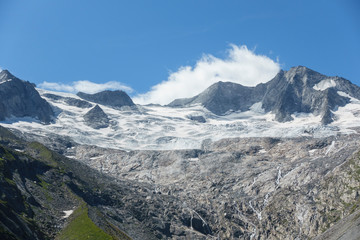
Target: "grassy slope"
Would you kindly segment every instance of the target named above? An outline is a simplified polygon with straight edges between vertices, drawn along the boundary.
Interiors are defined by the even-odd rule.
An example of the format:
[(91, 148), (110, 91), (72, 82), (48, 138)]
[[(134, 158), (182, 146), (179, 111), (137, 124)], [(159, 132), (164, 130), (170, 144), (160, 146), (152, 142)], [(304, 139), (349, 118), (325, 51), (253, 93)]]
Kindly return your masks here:
[(70, 221), (66, 227), (61, 232), (56, 239), (59, 240), (70, 240), (74, 239), (75, 240), (95, 239), (114, 240), (111, 236), (107, 234), (101, 229), (94, 224), (88, 216), (88, 208), (84, 202), (71, 216)]
[[(5, 128), (0, 127), (0, 182), (8, 187), (7, 193), (13, 194), (10, 190), (15, 191), (21, 197), (18, 191), (16, 184), (13, 180), (13, 174), (11, 170), (14, 166), (11, 162), (16, 163), (15, 167), (27, 168), (33, 168), (28, 162), (39, 162), (49, 170), (52, 169), (53, 173), (62, 176), (67, 174), (70, 169), (62, 163), (61, 156), (53, 152), (38, 142), (27, 143), (19, 139)], [(99, 227), (89, 218), (87, 205), (81, 197), (77, 196), (64, 184), (62, 185), (82, 203), (67, 220), (68, 222), (65, 227), (58, 233), (56, 239), (60, 240), (83, 239), (102, 239), (107, 240), (120, 239), (130, 239), (127, 235), (115, 227), (108, 233), (108, 229), (103, 230)], [(43, 180), (44, 176), (40, 173), (36, 173), (31, 169), (26, 170), (33, 173), (34, 182), (41, 186), (43, 191), (45, 191), (45, 196), (51, 196), (50, 192), (54, 191), (53, 186), (55, 183), (49, 183)], [(4, 228), (0, 219), (0, 239), (17, 239), (19, 238)], [(2, 206), (18, 216), (19, 212), (14, 210), (0, 194), (0, 206)], [(8, 146), (19, 146), (26, 151), (23, 153), (14, 151)], [(7, 213), (4, 212), (2, 217), (10, 219)], [(30, 216), (24, 213), (24, 216), (32, 220)], [(25, 222), (19, 222), (18, 225), (26, 224), (26, 220)], [(25, 157), (30, 160), (19, 160)], [(49, 197), (49, 201), (55, 201)], [(27, 237), (24, 238), (20, 237), (20, 239), (27, 239)], [(25, 205), (31, 207), (26, 202)], [(31, 223), (36, 225), (36, 221)], [(115, 235), (111, 232), (116, 231)], [(22, 176), (26, 178), (30, 176)], [(40, 164), (34, 164), (37, 166)]]

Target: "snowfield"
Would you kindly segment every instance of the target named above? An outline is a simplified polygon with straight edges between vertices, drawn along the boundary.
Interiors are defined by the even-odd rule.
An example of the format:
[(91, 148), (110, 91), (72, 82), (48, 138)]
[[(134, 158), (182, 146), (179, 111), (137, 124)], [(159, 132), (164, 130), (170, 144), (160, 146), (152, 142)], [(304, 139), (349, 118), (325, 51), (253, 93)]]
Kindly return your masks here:
[[(244, 112), (233, 112), (223, 116), (216, 116), (200, 105), (196, 105), (188, 108), (173, 108), (161, 106), (138, 106), (138, 110), (125, 109), (121, 110), (114, 109), (103, 105), (98, 104), (110, 118), (110, 123), (109, 127), (97, 130), (90, 127), (85, 124), (83, 117), (91, 108), (80, 108), (68, 105), (62, 100), (54, 100), (43, 96), (48, 93), (64, 97), (80, 99), (77, 95), (67, 93), (63, 93), (37, 89), (42, 96), (51, 104), (56, 114), (55, 122), (47, 126), (31, 118), (11, 118), (0, 124), (5, 127), (41, 135), (48, 135), (56, 133), (62, 136), (67, 136), (80, 144), (95, 145), (101, 147), (128, 150), (144, 149), (151, 150), (165, 150), (201, 148), (206, 142), (235, 137), (284, 137), (288, 138), (302, 136), (325, 137), (342, 133), (348, 134), (356, 132), (356, 128), (360, 126), (360, 100), (352, 98), (350, 103), (343, 107), (339, 107), (334, 113), (335, 121), (331, 124), (325, 126), (320, 123), (321, 117), (310, 114), (293, 114), (294, 121), (280, 123), (274, 120), (274, 115), (270, 113), (264, 114), (260, 104), (254, 104), (250, 111)], [(190, 116), (201, 116), (207, 119), (205, 123), (190, 120)], [(316, 86), (321, 90), (332, 85), (331, 81)]]

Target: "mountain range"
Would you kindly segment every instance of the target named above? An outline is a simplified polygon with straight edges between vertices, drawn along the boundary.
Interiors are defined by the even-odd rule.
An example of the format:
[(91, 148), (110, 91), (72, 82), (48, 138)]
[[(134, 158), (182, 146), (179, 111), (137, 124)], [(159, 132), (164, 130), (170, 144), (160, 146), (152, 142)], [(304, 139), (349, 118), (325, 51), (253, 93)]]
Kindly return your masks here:
[(200, 104), (212, 112), (218, 115), (229, 113), (229, 111), (248, 111), (254, 106), (260, 107), (266, 112), (274, 112), (276, 120), (281, 122), (294, 120), (291, 115), (295, 113), (311, 113), (321, 116), (321, 123), (326, 124), (333, 122), (332, 111), (349, 103), (350, 98), (340, 93), (345, 93), (354, 98), (360, 99), (360, 88), (349, 81), (339, 77), (329, 77), (302, 66), (292, 68), (288, 71), (280, 71), (270, 82), (259, 84), (254, 87), (247, 87), (239, 84), (228, 82), (219, 82), (214, 84), (198, 95), (187, 99), (176, 99), (167, 106), (174, 107), (185, 107), (194, 104)]
[(56, 92), (36, 88), (34, 84), (18, 79), (5, 69), (0, 74), (0, 239), (344, 239), (360, 239), (360, 205), (360, 88), (344, 78), (325, 76), (301, 65), (279, 73), (268, 82), (251, 87), (229, 82), (217, 82), (192, 98), (177, 99), (165, 106), (153, 105), (136, 105), (124, 91), (105, 91), (93, 94), (80, 93), (76, 94)]

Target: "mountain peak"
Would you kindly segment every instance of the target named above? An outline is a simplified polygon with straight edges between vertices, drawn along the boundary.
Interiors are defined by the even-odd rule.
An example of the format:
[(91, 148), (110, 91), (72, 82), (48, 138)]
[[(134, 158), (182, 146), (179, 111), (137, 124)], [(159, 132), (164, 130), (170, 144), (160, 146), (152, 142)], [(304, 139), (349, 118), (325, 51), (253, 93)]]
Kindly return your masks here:
[(132, 100), (124, 91), (118, 90), (114, 91), (106, 90), (101, 92), (93, 94), (89, 94), (81, 92), (77, 93), (77, 97), (78, 96), (83, 99), (96, 103), (113, 107), (133, 106), (135, 105)]
[(0, 82), (2, 82), (10, 80), (16, 78), (15, 76), (11, 74), (8, 70), (4, 69), (6, 70), (2, 70), (0, 73)]
[(0, 71), (0, 121), (10, 117), (32, 117), (37, 119), (44, 123), (50, 123), (51, 120), (54, 113), (51, 107), (47, 101), (41, 98), (41, 97), (34, 87), (34, 85), (26, 81), (21, 80), (14, 76), (7, 70)]
[(295, 75), (302, 76), (310, 74), (321, 74), (311, 69), (304, 66), (295, 66), (297, 67), (292, 67), (287, 71), (286, 72), (287, 75), (291, 75), (293, 76)]
[(84, 119), (87, 125), (95, 129), (105, 128), (109, 126), (109, 119), (107, 115), (100, 106), (97, 105), (90, 110), (84, 115)]
[[(345, 92), (351, 96), (360, 99), (360, 88), (346, 81), (339, 82), (335, 77), (326, 76), (304, 66), (291, 67), (288, 71), (280, 71), (273, 79), (266, 83), (260, 84), (254, 87), (247, 87), (231, 82), (218, 82), (214, 84), (195, 97), (186, 99), (177, 99), (168, 105), (173, 107), (186, 106), (194, 104), (200, 104), (216, 115), (222, 115), (234, 111), (250, 111), (253, 105), (261, 103), (262, 109), (266, 112), (274, 112), (276, 120), (280, 122), (289, 121), (293, 119), (291, 115), (295, 113), (310, 113), (323, 116), (322, 122), (325, 124), (330, 123), (333, 119), (330, 113), (338, 107), (344, 106), (349, 102), (349, 98), (339, 95), (338, 91)], [(331, 93), (331, 104), (323, 104), (323, 103)], [(323, 91), (329, 88), (334, 88), (333, 91)]]

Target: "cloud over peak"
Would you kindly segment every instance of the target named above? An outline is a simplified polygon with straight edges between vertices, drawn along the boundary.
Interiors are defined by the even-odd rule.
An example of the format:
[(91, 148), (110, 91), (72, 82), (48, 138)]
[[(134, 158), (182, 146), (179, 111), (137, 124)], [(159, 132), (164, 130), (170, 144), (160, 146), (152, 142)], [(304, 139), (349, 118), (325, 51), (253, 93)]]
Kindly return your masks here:
[(47, 82), (46, 81), (40, 84), (39, 83), (39, 88), (58, 91), (73, 92), (71, 93), (83, 92), (91, 94), (99, 92), (106, 90), (123, 90), (127, 92), (133, 92), (132, 88), (129, 87), (119, 82), (113, 81), (111, 81), (103, 83), (95, 83), (90, 81), (84, 80), (80, 80), (82, 81), (76, 81), (70, 84), (55, 83)]
[(192, 97), (200, 93), (208, 87), (213, 84), (220, 81), (227, 82), (233, 82), (248, 86), (252, 86), (269, 81), (279, 72), (280, 68), (279, 63), (274, 61), (267, 56), (259, 55), (248, 49), (245, 45), (239, 46), (231, 44), (225, 59), (218, 58), (209, 54), (204, 55), (196, 64), (194, 67), (188, 66), (181, 67), (175, 72), (170, 74), (167, 80), (153, 86), (149, 92), (135, 96), (133, 99), (135, 103), (141, 104), (156, 103), (165, 105), (178, 98), (185, 98)]

